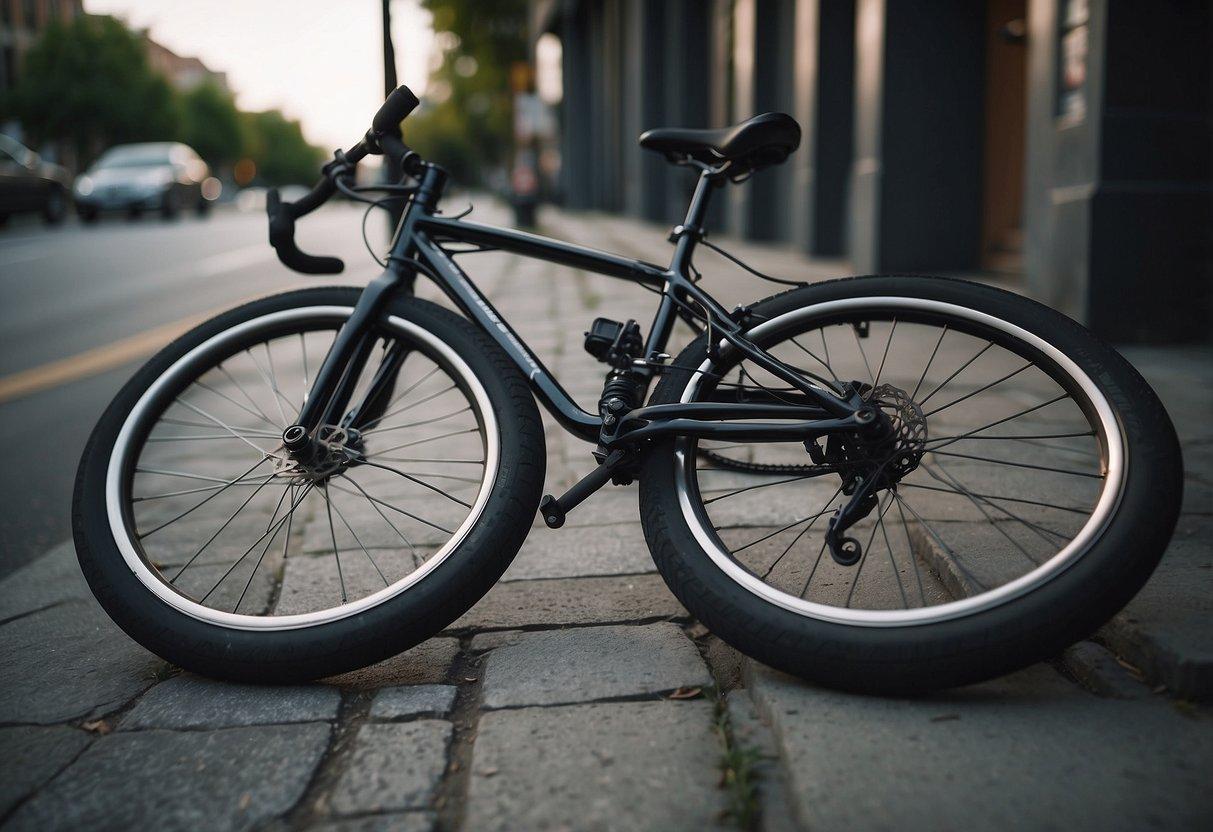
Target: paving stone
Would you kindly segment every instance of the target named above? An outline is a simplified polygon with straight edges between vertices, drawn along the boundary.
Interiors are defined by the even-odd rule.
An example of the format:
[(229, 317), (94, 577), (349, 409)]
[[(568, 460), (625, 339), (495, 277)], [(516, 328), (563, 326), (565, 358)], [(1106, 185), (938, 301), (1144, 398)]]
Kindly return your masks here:
[(1067, 648), (1060, 657), (1060, 667), (1086, 689), (1099, 696), (1129, 699), (1141, 698), (1150, 694), (1150, 690), (1143, 682), (1118, 662), (1116, 656), (1103, 646), (1091, 641), (1082, 641)]
[(399, 686), (382, 689), (375, 695), (369, 716), (373, 719), (394, 719), (421, 715), (446, 716), (453, 708), (457, 691), (456, 686), (446, 685), (417, 685), (415, 686)]
[(643, 573), (656, 571), (638, 522), (610, 526), (589, 528), (564, 528), (557, 530), (534, 528), (502, 579), (506, 581)]
[(530, 829), (561, 830), (694, 830), (719, 828), (718, 816), (723, 806), (723, 794), (716, 786), (721, 749), (713, 730), (713, 707), (706, 701), (606, 703), (550, 708), (529, 708), (494, 712), (482, 716), (474, 748), (465, 827), (472, 832)]
[(1152, 577), (1129, 605), (1098, 632), (1098, 638), (1115, 652), (1142, 670), (1151, 682), (1166, 685), (1175, 695), (1204, 701), (1213, 700), (1213, 517), (1182, 515), (1170, 546)]
[(109, 712), (121, 707), (154, 683), (155, 674), (165, 663), (135, 644), (107, 618), (94, 601), (72, 601), (16, 619), (0, 627), (0, 723), (55, 723)]
[(515, 634), (510, 643), (497, 647), (488, 655), (484, 674), (483, 707), (494, 708), (560, 704), (663, 693), (683, 686), (709, 686), (714, 684), (695, 646), (676, 625), (664, 622), (645, 626), (609, 626)]
[(821, 689), (755, 665), (749, 690), (772, 728), (791, 783), (795, 813), (807, 828), (905, 831), (967, 828), (1084, 830), (1208, 828), (1213, 814), (1208, 798), (1208, 772), (1213, 764), (1213, 723), (1201, 714), (1186, 715), (1161, 698), (1134, 701), (1094, 698), (1043, 664), (995, 681), (948, 693), (912, 699), (866, 697)]
[(688, 614), (668, 589), (659, 575), (630, 575), (561, 579), (516, 581), (499, 583), (467, 613), (451, 626), (451, 630), (478, 630), (546, 626), (551, 627), (590, 624), (607, 624), (667, 618), (685, 618)]
[(77, 829), (134, 829), (154, 825), (157, 830), (248, 830), (288, 811), (301, 797), (330, 737), (328, 725), (304, 725), (244, 727), (210, 732), (151, 731), (114, 734), (99, 738), (69, 769), (11, 816), (8, 828), (16, 830)]
[(69, 541), (53, 548), (40, 558), (17, 570), (0, 582), (0, 622), (67, 600), (91, 600), (91, 593), (77, 562), (74, 545)]
[(352, 756), (331, 797), (331, 806), (338, 815), (423, 808), (429, 807), (446, 766), (447, 750), (453, 731), (450, 723), (436, 719), (394, 724), (366, 724), (359, 729)]
[(183, 674), (156, 685), (142, 697), (135, 707), (121, 722), (121, 730), (149, 728), (212, 728), (336, 720), (341, 694), (336, 688), (321, 685), (301, 686), (271, 686), (234, 684)]
[(432, 638), (402, 653), (371, 666), (329, 678), (324, 682), (343, 688), (364, 690), (403, 685), (440, 684), (446, 682), (449, 671), (459, 651), (459, 641), (453, 638)]
[(17, 726), (0, 729), (0, 818), (8, 813), (16, 804), (67, 766), (88, 744), (91, 736), (77, 729), (63, 726), (49, 727)]
[(437, 827), (437, 818), (432, 812), (409, 812), (404, 813), (370, 816), (358, 818), (341, 819), (307, 827), (310, 832), (433, 832)]

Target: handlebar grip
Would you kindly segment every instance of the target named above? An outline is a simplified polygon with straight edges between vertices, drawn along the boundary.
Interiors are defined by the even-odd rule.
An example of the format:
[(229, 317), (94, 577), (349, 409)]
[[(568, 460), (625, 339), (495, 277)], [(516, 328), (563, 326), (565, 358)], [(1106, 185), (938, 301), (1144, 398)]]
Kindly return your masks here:
[(372, 131), (382, 134), (387, 133), (398, 134), (401, 122), (420, 104), (419, 100), (408, 87), (402, 85), (392, 92), (387, 98), (374, 117), (372, 123)]
[(299, 249), (294, 241), (295, 223), (296, 216), (307, 211), (297, 211), (300, 204), (282, 203), (278, 189), (269, 189), (267, 196), (266, 209), (269, 216), (269, 242), (275, 250), (280, 261), (289, 268), (298, 272), (308, 274), (332, 274), (341, 273), (344, 269), (344, 261), (335, 257), (309, 255)]

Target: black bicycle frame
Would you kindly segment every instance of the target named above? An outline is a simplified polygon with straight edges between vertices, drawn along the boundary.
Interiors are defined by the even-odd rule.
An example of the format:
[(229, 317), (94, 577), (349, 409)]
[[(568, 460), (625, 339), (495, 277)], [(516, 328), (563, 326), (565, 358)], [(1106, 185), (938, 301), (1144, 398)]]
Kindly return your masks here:
[[(856, 415), (865, 407), (857, 392), (845, 399), (808, 381), (802, 374), (767, 353), (744, 336), (745, 310), (730, 313), (692, 280), (691, 260), (700, 237), (711, 192), (719, 183), (707, 170), (700, 176), (683, 224), (674, 229), (675, 249), (668, 268), (532, 234), (438, 215), (434, 212), (446, 178), (440, 168), (430, 166), (407, 207), (392, 244), (385, 271), (367, 285), (348, 321), (343, 325), (317, 374), (298, 422), (311, 433), (320, 425), (336, 423), (345, 413), (356, 382), (367, 363), (375, 340), (374, 328), (388, 299), (397, 291), (409, 291), (416, 273), (426, 274), (473, 321), (499, 345), (526, 376), (540, 402), (566, 430), (592, 443), (600, 440), (603, 418), (582, 409), (444, 249), (442, 243), (469, 243), (660, 288), (662, 297), (644, 342), (645, 360), (635, 368), (648, 382), (658, 368), (679, 311), (692, 310), (719, 338), (718, 345), (731, 347), (798, 391), (805, 405), (758, 403), (695, 403), (637, 408), (623, 418), (636, 426), (621, 433), (614, 446), (662, 434), (761, 441), (797, 441), (855, 429), (864, 423)], [(777, 419), (785, 421), (733, 423), (729, 420)]]

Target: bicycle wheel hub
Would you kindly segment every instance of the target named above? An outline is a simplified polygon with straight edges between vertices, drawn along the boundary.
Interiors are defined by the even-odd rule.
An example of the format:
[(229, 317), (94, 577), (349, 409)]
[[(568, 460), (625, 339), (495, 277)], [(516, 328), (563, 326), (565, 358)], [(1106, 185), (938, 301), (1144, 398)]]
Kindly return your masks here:
[(302, 482), (322, 482), (340, 473), (352, 465), (360, 455), (359, 449), (361, 438), (357, 431), (334, 425), (322, 425), (313, 437), (302, 425), (292, 425), (283, 432), (282, 453), (274, 456), (274, 474), (278, 477), (296, 479)]

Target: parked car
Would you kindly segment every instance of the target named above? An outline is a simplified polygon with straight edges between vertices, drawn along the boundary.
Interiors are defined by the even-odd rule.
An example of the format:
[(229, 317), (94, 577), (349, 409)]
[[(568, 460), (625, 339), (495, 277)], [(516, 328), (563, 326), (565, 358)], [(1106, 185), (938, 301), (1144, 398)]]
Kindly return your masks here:
[(67, 213), (69, 205), (70, 175), (63, 167), (45, 161), (35, 152), (8, 136), (0, 134), (0, 225), (12, 214), (27, 212), (40, 212), (46, 222), (53, 224), (61, 221)]
[(120, 145), (110, 148), (84, 174), (77, 178), (74, 189), (74, 200), (81, 219), (87, 222), (94, 221), (102, 211), (124, 211), (133, 216), (145, 210), (157, 210), (165, 219), (174, 217), (183, 209), (191, 208), (204, 215), (220, 193), (219, 181), (211, 176), (207, 165), (191, 147), (171, 141)]

